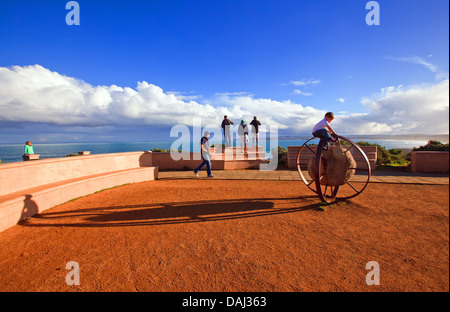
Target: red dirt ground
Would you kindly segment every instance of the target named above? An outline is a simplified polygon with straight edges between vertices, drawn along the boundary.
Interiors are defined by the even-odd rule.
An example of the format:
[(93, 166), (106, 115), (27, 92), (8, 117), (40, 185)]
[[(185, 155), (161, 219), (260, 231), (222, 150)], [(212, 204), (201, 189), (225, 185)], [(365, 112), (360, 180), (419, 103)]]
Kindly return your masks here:
[[(298, 181), (233, 181), (232, 180), (163, 180), (132, 184), (90, 195), (58, 206), (0, 233), (0, 291), (444, 291), (449, 292), (449, 185), (424, 185), (372, 184), (358, 197), (320, 209), (317, 197)], [(366, 264), (370, 261), (378, 261), (380, 268), (380, 286), (366, 285)], [(80, 267), (80, 286), (66, 285), (66, 264), (70, 261), (77, 261)]]

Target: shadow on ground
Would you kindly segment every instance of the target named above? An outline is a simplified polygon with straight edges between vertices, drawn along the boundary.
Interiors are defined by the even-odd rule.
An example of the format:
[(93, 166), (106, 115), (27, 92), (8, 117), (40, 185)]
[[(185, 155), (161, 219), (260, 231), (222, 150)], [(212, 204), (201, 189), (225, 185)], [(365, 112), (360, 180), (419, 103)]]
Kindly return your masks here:
[[(263, 216), (298, 212), (313, 209), (320, 210), (316, 204), (311, 204), (309, 200), (306, 204), (303, 199), (316, 198), (314, 195), (294, 198), (298, 201), (298, 207), (292, 207), (292, 198), (273, 198), (217, 201), (205, 201), (164, 203), (102, 207), (52, 212), (47, 212), (37, 215), (30, 219), (21, 223), (22, 226), (35, 227), (107, 227), (157, 225), (215, 221)], [(282, 203), (290, 201), (289, 205)]]

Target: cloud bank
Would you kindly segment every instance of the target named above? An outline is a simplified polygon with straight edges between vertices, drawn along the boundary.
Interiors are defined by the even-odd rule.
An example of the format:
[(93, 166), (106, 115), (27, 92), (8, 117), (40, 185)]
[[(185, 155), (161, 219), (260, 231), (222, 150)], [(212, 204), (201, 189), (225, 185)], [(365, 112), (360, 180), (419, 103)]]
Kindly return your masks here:
[(449, 80), (447, 79), (436, 84), (420, 85), (408, 87), (401, 86), (384, 88), (377, 94), (370, 97), (366, 97), (362, 99), (362, 104), (372, 112), (364, 116), (351, 116), (345, 119), (350, 125), (355, 124), (355, 129), (360, 129), (360, 123), (364, 122), (368, 124), (367, 131), (375, 133), (412, 133), (441, 134), (449, 132)]
[[(54, 72), (39, 65), (27, 66), (0, 67), (0, 126), (11, 125), (15, 123), (37, 123), (67, 127), (132, 126), (172, 126), (178, 124), (192, 125), (193, 117), (200, 117), (205, 125), (219, 124), (225, 114), (236, 121), (243, 119), (250, 121), (255, 115), (267, 125), (276, 125), (287, 134), (309, 134), (311, 129), (324, 115), (324, 111), (287, 100), (281, 101), (264, 98), (257, 98), (252, 94), (244, 92), (216, 93), (211, 99), (178, 92), (165, 92), (159, 87), (145, 81), (137, 83), (135, 88), (115, 86), (94, 86), (81, 80)], [(339, 115), (332, 124), (338, 133), (347, 134), (420, 133), (448, 133), (449, 93), (449, 81), (447, 79), (435, 84), (406, 87), (402, 86), (394, 86), (385, 88), (373, 95), (363, 98), (360, 103), (369, 113), (347, 113)], [(306, 84), (314, 84), (316, 81), (301, 81)]]
[(9, 68), (0, 68), (0, 119), (8, 121), (18, 121), (37, 122), (61, 125), (81, 125), (85, 126), (137, 124), (158, 125), (169, 125), (189, 122), (185, 112), (190, 112), (207, 119), (215, 112), (214, 108), (208, 105), (202, 105), (192, 100), (184, 101), (184, 96), (164, 92), (160, 87), (144, 82), (138, 82), (136, 89), (114, 85), (108, 86), (93, 86), (81, 80), (58, 74), (38, 65), (24, 67), (16, 66)]

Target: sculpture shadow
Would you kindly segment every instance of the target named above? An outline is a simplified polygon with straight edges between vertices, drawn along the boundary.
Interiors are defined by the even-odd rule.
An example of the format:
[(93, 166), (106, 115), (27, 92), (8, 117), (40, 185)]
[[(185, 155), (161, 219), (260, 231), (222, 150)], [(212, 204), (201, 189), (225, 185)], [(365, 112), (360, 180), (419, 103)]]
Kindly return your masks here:
[(109, 227), (132, 226), (143, 226), (205, 222), (265, 216), (296, 212), (313, 209), (318, 209), (317, 204), (311, 204), (298, 207), (283, 207), (282, 203), (280, 208), (275, 207), (275, 201), (280, 201), (286, 199), (253, 199), (247, 200), (207, 201), (200, 201), (185, 203), (181, 202), (171, 203), (163, 203), (136, 205), (128, 205), (108, 207), (99, 207), (67, 211), (45, 213), (35, 216), (31, 222), (27, 222), (22, 225), (33, 227), (62, 226), (65, 227)]

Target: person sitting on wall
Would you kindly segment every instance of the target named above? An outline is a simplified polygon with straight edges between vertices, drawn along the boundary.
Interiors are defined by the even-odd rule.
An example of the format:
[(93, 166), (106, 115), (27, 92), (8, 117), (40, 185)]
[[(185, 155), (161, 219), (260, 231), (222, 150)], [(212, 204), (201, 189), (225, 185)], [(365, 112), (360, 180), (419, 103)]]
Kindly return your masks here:
[(26, 141), (25, 150), (25, 155), (35, 154), (34, 153), (33, 147), (30, 141)]
[(34, 159), (39, 159), (39, 157), (40, 155), (34, 153), (33, 147), (30, 141), (27, 141), (25, 145), (25, 153), (22, 157), (24, 161)]

